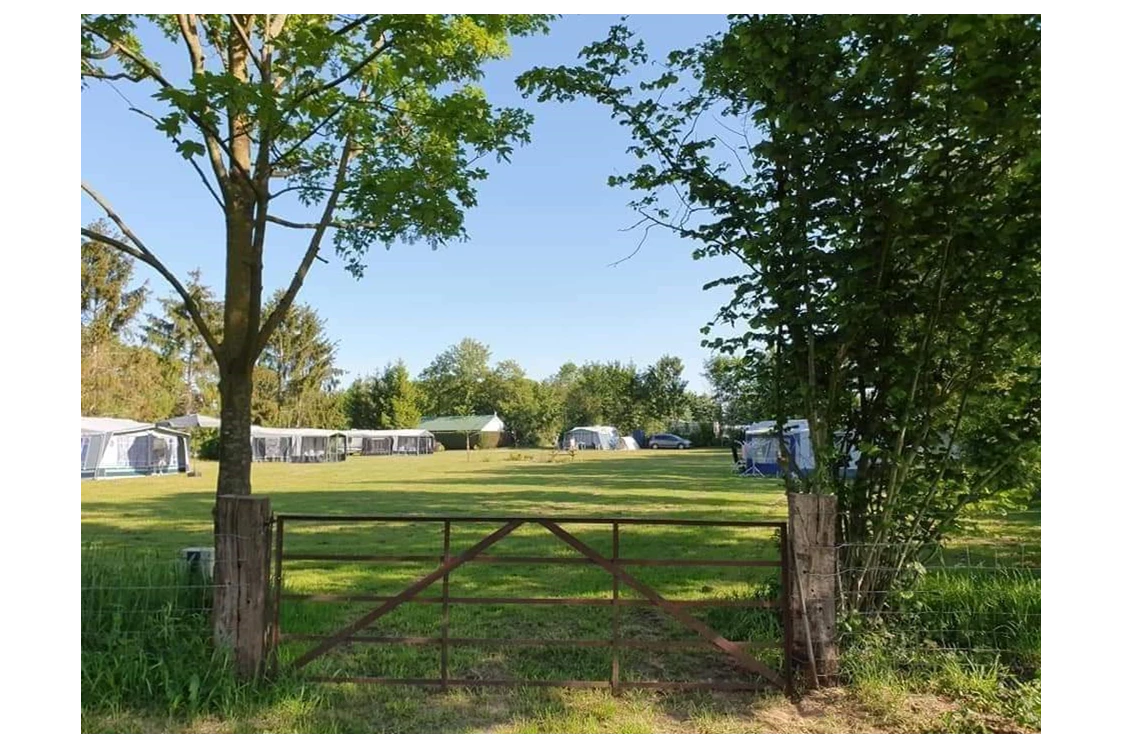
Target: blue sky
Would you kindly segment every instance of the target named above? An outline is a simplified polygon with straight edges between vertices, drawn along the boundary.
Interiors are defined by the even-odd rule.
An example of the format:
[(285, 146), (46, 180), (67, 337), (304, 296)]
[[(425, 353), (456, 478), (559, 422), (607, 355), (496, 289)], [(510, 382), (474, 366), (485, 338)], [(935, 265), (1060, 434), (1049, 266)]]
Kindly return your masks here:
[[(331, 264), (314, 263), (297, 300), (314, 306), (327, 321), (328, 335), (339, 344), (338, 362), (348, 381), (401, 357), (415, 375), (443, 349), (468, 336), (489, 345), (494, 360), (515, 359), (536, 379), (550, 375), (565, 361), (632, 360), (642, 367), (666, 352), (683, 358), (691, 389), (705, 391), (700, 329), (727, 298), (728, 290), (702, 291), (703, 284), (736, 268), (730, 261), (691, 259), (692, 244), (653, 230), (639, 255), (617, 266), (608, 265), (633, 251), (640, 236), (620, 231), (635, 222), (626, 191), (607, 187), (606, 177), (632, 167), (626, 131), (592, 103), (542, 104), (520, 98), (512, 80), (534, 65), (573, 64), (582, 45), (602, 38), (617, 16), (568, 16), (555, 22), (548, 36), (514, 40), (511, 58), (489, 65), (484, 85), (495, 104), (523, 106), (535, 115), (531, 144), (516, 151), (510, 164), (496, 164), (479, 190), (479, 205), (466, 216), (469, 240), (433, 251), (425, 246), (372, 247), (365, 277), (356, 281), (327, 250)], [(152, 250), (181, 278), (198, 266), (207, 284), (220, 291), (223, 280), (222, 216), (196, 176), (149, 122), (131, 113), (117, 93), (106, 85), (93, 85), (81, 94), (82, 177), (104, 195)], [(633, 16), (630, 21), (655, 57), (688, 45), (725, 26), (723, 16)], [(308, 234), (271, 226), (266, 248), (264, 282), (266, 295), (290, 281)], [(138, 264), (137, 273), (159, 297), (171, 290), (154, 272)], [(98, 207), (83, 195), (82, 224), (101, 216)], [(141, 105), (147, 102), (127, 84), (118, 88)], [(179, 61), (151, 52), (174, 74)]]

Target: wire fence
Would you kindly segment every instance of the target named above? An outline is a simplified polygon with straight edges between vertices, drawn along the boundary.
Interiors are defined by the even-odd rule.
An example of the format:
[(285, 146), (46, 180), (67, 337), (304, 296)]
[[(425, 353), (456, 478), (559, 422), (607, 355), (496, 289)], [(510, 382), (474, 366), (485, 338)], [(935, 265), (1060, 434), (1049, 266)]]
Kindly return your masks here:
[(1019, 680), (1040, 678), (1041, 578), (1040, 511), (1032, 511), (968, 518), (958, 532), (927, 548), (901, 542), (841, 543), (836, 545), (839, 637), (844, 655), (866, 656), (875, 645), (881, 653), (894, 653), (904, 667), (916, 663), (929, 655), (957, 657), (968, 663), (1000, 667)]
[[(81, 549), (81, 577), (80, 586), (81, 612), (80, 633), (84, 660), (92, 662), (102, 655), (142, 657), (182, 646), (186, 640), (205, 642), (209, 640), (215, 590), (221, 585), (214, 580), (213, 551), (174, 552), (132, 548), (106, 548), (91, 544)], [(224, 534), (215, 539), (219, 542), (250, 539)], [(221, 586), (234, 587), (236, 582), (223, 582)], [(247, 562), (249, 558), (238, 558), (235, 563)]]
[[(897, 668), (921, 667), (948, 657), (969, 663), (1000, 667), (1018, 681), (1040, 679), (1041, 612), (1041, 512), (1022, 512), (968, 518), (959, 532), (917, 553), (906, 543), (890, 541), (840, 543), (830, 546), (837, 564), (831, 576), (837, 592), (837, 633), (844, 660), (856, 661), (873, 656), (891, 659)], [(84, 661), (129, 651), (155, 656), (189, 638), (204, 644), (209, 640), (215, 586), (205, 554), (191, 561), (174, 552), (88, 547), (82, 549), (81, 600), (81, 634)]]

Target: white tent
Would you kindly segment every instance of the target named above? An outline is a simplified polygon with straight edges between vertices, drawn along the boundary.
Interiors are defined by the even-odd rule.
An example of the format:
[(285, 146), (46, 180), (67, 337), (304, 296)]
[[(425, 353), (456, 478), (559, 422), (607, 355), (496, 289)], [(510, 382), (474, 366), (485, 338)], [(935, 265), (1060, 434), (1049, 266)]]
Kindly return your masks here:
[(81, 422), (81, 477), (98, 479), (187, 472), (189, 468), (188, 434), (165, 427), (126, 419), (82, 417)]
[(251, 426), (251, 442), (254, 461), (309, 462), (329, 462), (345, 460), (347, 437), (343, 432), (325, 429), (295, 428), (272, 428)]
[(387, 430), (350, 430), (345, 433), (347, 437), (347, 450), (349, 454), (376, 455), (403, 454), (408, 455), (433, 454), (434, 450), (435, 437), (430, 431), (423, 429), (391, 429)]
[(156, 425), (178, 429), (189, 429), (198, 428), (217, 429), (221, 427), (221, 422), (219, 418), (204, 415), (194, 414), (188, 414), (163, 421), (158, 421)]
[(638, 444), (634, 437), (630, 436), (621, 437), (619, 449), (624, 450), (638, 450), (639, 448)]
[(561, 449), (590, 449), (613, 450), (621, 448), (621, 440), (616, 427), (596, 425), (573, 428), (563, 434), (560, 443)]

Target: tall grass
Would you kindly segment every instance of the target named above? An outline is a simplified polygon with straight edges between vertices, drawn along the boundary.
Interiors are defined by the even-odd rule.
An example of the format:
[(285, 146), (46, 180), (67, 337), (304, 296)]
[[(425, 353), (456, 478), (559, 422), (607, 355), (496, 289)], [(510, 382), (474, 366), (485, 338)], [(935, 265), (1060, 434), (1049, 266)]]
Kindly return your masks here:
[(229, 715), (245, 705), (275, 695), (282, 684), (247, 684), (236, 681), (226, 656), (212, 648), (210, 620), (212, 589), (206, 578), (165, 555), (141, 551), (108, 550), (95, 547), (82, 548), (81, 593), (81, 693), (83, 713), (117, 713), (138, 711), (167, 716), (188, 716), (201, 713)]
[[(1025, 728), (1040, 729), (1041, 584), (1036, 569), (980, 568), (946, 568), (925, 575), (911, 588), (892, 595), (887, 613), (864, 619), (847, 618), (842, 621), (843, 638), (842, 659), (844, 677), (857, 689), (874, 695), (874, 700), (884, 702), (888, 694), (927, 691), (946, 695), (983, 713), (1003, 717)], [(959, 711), (948, 728), (958, 732), (989, 729), (987, 721), (966, 717)]]

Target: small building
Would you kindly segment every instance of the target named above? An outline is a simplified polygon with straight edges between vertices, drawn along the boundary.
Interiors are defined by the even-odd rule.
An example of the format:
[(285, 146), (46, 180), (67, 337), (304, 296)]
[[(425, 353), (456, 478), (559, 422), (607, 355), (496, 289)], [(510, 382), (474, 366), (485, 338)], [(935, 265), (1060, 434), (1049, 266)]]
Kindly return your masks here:
[(562, 435), (559, 445), (560, 449), (568, 449), (572, 448), (583, 449), (617, 450), (624, 447), (617, 429), (611, 426), (594, 425), (577, 427), (571, 429)]
[(432, 454), (435, 449), (435, 435), (424, 429), (392, 429), (390, 430), (350, 430), (345, 433), (347, 437), (347, 453), (365, 455), (415, 455)]
[(186, 473), (189, 469), (189, 436), (185, 433), (162, 426), (125, 419), (82, 417), (81, 422), (81, 478), (96, 479)]
[(251, 426), (251, 441), (253, 462), (332, 462), (345, 460), (347, 451), (347, 437), (343, 432), (325, 429), (299, 428), (275, 428)]
[(494, 415), (452, 416), (429, 417), (421, 419), (420, 428), (433, 434), (436, 440), (447, 449), (464, 449), (468, 447), (485, 449), (499, 447), (506, 426), (498, 416)]

